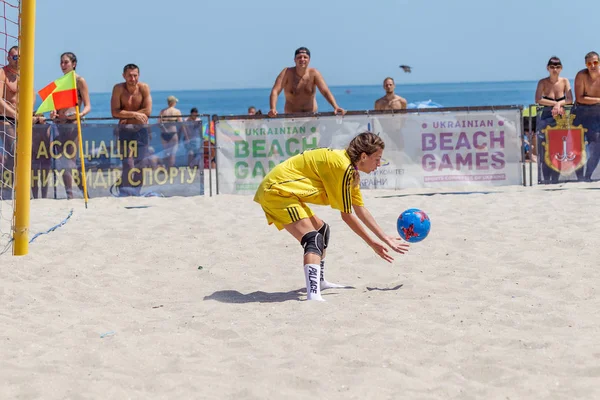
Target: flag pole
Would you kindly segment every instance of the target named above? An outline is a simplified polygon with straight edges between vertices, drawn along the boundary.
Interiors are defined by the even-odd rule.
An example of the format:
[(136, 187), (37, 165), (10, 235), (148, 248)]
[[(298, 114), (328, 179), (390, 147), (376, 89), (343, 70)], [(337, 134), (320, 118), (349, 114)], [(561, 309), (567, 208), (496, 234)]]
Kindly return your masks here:
[[(79, 150), (81, 162), (81, 170), (82, 168), (81, 174), (83, 187), (85, 206), (87, 210), (88, 199), (87, 188), (87, 184), (85, 164), (83, 150), (83, 144), (81, 128), (81, 120), (80, 115), (79, 104), (77, 103), (75, 107), (76, 111), (77, 127), (78, 132)], [(73, 83), (75, 88), (77, 87), (76, 82), (76, 75), (77, 74), (73, 73)]]

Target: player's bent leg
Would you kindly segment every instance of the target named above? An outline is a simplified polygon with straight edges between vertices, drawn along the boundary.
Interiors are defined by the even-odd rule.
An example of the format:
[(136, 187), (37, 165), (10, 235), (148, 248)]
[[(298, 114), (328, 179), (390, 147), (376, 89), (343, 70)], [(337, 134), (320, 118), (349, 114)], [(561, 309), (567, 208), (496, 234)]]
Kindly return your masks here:
[(299, 220), (285, 225), (284, 224), (284, 229), (290, 233), (299, 242), (301, 242), (303, 236), (307, 233), (312, 231), (316, 231), (311, 222), (309, 218), (303, 218)]
[(323, 301), (320, 291), (319, 275), (321, 258), (324, 248), (323, 236), (319, 232), (315, 230), (309, 218), (304, 218), (290, 224), (283, 226), (287, 231), (298, 240), (304, 249), (304, 270), (307, 292), (307, 299)]
[(309, 219), (312, 224), (313, 228), (316, 230), (318, 230), (323, 226), (324, 222), (324, 221), (320, 219), (317, 215), (312, 215)]
[[(323, 301), (320, 291), (319, 273), (320, 265), (317, 263), (307, 263), (305, 260), (304, 268), (307, 291), (307, 298), (310, 300), (319, 300)], [(304, 235), (301, 240), (301, 244), (304, 249), (304, 259), (306, 260), (316, 254), (319, 258), (322, 256), (324, 248), (324, 243), (322, 235), (317, 231), (313, 230)]]
[(323, 256), (321, 257), (320, 268), (320, 289), (322, 290), (336, 288), (354, 288), (351, 286), (338, 284), (327, 281), (324, 274), (325, 268), (325, 260), (326, 250), (328, 246), (329, 242), (330, 234), (330, 226), (325, 222), (315, 216), (310, 217), (314, 227), (318, 228), (318, 232), (323, 236), (325, 250), (323, 252)]

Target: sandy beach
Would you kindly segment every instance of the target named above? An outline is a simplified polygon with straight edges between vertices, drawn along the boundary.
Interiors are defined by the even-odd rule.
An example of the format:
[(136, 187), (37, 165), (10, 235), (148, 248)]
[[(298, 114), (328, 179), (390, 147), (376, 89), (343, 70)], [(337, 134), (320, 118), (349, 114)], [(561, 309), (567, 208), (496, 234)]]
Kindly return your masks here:
[(355, 288), (324, 291), (325, 303), (305, 301), (301, 246), (290, 236), (267, 225), (260, 207), (247, 196), (147, 198), (92, 198), (86, 211), (82, 200), (32, 200), (31, 236), (61, 222), (73, 208), (73, 216), (62, 228), (34, 240), (27, 257), (0, 256), (1, 303), (0, 320), (0, 398), (9, 399), (403, 399), (600, 399), (600, 317), (598, 247), (600, 242), (599, 183), (517, 187), (513, 186), (472, 191), (363, 191), (367, 206), (386, 231), (393, 234), (398, 214), (411, 206), (427, 211), (433, 223), (430, 236), (390, 264), (383, 261), (342, 222), (337, 211), (315, 206), (316, 213), (331, 224), (332, 236), (327, 259), (327, 280), (351, 285)]

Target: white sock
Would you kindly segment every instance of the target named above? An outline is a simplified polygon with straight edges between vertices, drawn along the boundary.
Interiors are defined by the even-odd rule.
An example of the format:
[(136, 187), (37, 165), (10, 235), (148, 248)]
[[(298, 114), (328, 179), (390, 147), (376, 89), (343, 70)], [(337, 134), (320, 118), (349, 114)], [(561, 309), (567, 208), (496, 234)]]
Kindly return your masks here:
[(320, 289), (323, 290), (333, 288), (349, 288), (349, 286), (332, 283), (327, 281), (324, 277), (325, 260), (324, 257), (321, 261), (320, 266)]
[(304, 269), (307, 292), (307, 300), (314, 300), (323, 301), (325, 300), (321, 297), (319, 281), (319, 265), (315, 264), (305, 264)]

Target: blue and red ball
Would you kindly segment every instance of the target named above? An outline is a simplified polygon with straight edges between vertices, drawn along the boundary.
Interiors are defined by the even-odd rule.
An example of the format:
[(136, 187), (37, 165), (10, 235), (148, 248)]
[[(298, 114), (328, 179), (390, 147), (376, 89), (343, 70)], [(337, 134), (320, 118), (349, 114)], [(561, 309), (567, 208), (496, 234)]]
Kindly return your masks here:
[(426, 238), (430, 231), (431, 225), (429, 217), (423, 210), (412, 208), (401, 213), (397, 222), (397, 229), (400, 236), (406, 241), (412, 243), (420, 242)]

